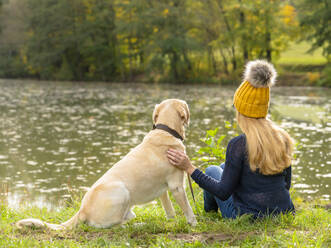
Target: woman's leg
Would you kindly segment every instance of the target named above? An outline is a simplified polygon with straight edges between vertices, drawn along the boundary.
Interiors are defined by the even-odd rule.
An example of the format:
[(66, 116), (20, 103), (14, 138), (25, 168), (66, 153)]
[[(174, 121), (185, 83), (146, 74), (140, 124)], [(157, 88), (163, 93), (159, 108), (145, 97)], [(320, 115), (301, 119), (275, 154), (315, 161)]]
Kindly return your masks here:
[[(204, 191), (204, 207), (206, 212), (211, 211), (215, 211), (219, 208), (224, 218), (235, 218), (236, 216), (236, 212), (233, 203), (232, 195), (227, 200), (223, 201), (206, 191)], [(220, 165), (222, 166), (211, 166), (206, 169), (205, 174), (217, 180), (221, 180), (222, 175), (224, 166), (224, 164)]]

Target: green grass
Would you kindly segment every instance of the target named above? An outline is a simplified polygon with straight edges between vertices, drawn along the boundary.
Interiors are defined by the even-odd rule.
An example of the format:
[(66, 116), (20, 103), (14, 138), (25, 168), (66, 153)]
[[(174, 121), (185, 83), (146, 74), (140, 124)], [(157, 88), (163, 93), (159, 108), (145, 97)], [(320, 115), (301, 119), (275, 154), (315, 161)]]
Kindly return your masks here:
[(298, 43), (291, 43), (288, 49), (282, 53), (279, 59), (278, 61), (277, 59), (277, 64), (284, 65), (292, 65), (290, 66), (297, 65), (324, 65), (327, 61), (325, 57), (323, 57), (322, 53), (322, 49), (320, 48), (316, 50), (312, 53), (307, 53), (307, 52), (310, 48), (310, 44), (307, 42), (302, 42)]
[(202, 209), (202, 197), (201, 190), (194, 189), (198, 196), (198, 225), (194, 227), (189, 226), (175, 203), (177, 215), (175, 219), (167, 220), (159, 202), (143, 206), (135, 207), (134, 211), (137, 217), (126, 224), (107, 229), (98, 229), (90, 227), (82, 223), (75, 230), (65, 231), (55, 231), (35, 229), (18, 229), (11, 224), (23, 218), (34, 217), (53, 223), (60, 223), (71, 217), (79, 207), (78, 201), (72, 206), (68, 206), (58, 211), (51, 211), (34, 207), (17, 209), (8, 208), (5, 204), (0, 206), (0, 247), (227, 247), (231, 246), (238, 247), (331, 247), (331, 215), (330, 211), (312, 204), (303, 202), (300, 198), (296, 198), (295, 203), (297, 210), (296, 216), (287, 215), (264, 219), (253, 222), (246, 216), (233, 220), (223, 220), (219, 214), (213, 213), (205, 213)]
[(330, 86), (328, 78), (325, 72), (322, 72), (325, 70), (327, 63), (327, 59), (322, 54), (322, 48), (317, 49), (313, 52), (309, 53), (308, 52), (311, 47), (311, 44), (307, 42), (292, 42), (288, 47), (286, 51), (282, 52), (280, 58), (274, 61), (279, 75), (278, 80), (278, 85), (289, 86)]

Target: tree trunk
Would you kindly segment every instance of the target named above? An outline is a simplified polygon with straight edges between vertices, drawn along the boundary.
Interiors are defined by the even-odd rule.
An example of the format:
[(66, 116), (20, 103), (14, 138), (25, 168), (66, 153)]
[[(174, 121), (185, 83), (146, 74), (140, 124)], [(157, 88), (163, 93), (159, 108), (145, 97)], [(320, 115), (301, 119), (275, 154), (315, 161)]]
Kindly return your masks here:
[(171, 65), (171, 69), (173, 77), (176, 83), (178, 81), (178, 77), (179, 78), (177, 69), (178, 57), (177, 53), (174, 51), (172, 52)]
[(271, 38), (269, 18), (269, 6), (267, 6), (266, 14), (265, 31), (265, 49), (266, 59), (269, 61), (271, 61), (272, 52), (271, 43)]
[(271, 41), (271, 34), (269, 30), (267, 30), (266, 37), (266, 59), (269, 61), (273, 60), (272, 59), (272, 52), (271, 43), (270, 45)]
[(234, 38), (233, 33), (228, 20), (225, 14), (225, 11), (223, 7), (222, 2), (223, 1), (219, 0), (217, 2), (223, 17), (226, 28), (229, 33), (232, 40), (231, 52), (232, 56), (231, 63), (232, 61), (233, 70), (234, 72), (237, 68), (237, 64), (235, 52), (235, 45), (234, 47), (235, 42)]
[(226, 57), (222, 49), (219, 50), (222, 58), (223, 59), (224, 71), (226, 75), (229, 75), (228, 64)]
[(233, 45), (231, 48), (232, 57), (232, 61), (233, 71), (236, 71), (237, 67), (237, 61), (236, 60), (235, 49)]
[(214, 56), (213, 51), (211, 47), (208, 47), (208, 54), (210, 66), (213, 68), (213, 72), (212, 75), (216, 75), (217, 73), (217, 64)]
[(189, 72), (190, 71), (191, 73), (192, 69), (192, 65), (191, 62), (188, 57), (186, 52), (184, 49), (183, 54), (184, 60), (187, 66)]
[[(247, 42), (247, 38), (245, 33), (244, 32), (242, 36), (243, 50), (243, 58), (245, 64), (248, 60), (248, 55)], [(240, 24), (243, 29), (245, 29), (245, 15), (243, 11), (241, 9), (240, 14)], [(240, 6), (242, 5), (242, 0), (239, 0)], [(242, 9), (242, 8), (243, 7), (239, 8)]]

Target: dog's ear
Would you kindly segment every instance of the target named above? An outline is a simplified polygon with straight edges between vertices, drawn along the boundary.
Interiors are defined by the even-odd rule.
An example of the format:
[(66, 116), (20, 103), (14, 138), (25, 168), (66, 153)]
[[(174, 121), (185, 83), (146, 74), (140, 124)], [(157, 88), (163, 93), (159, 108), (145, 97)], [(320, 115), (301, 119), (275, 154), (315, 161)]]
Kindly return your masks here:
[(158, 104), (156, 104), (154, 108), (153, 115), (152, 116), (153, 120), (153, 124), (155, 124), (158, 118), (158, 117), (160, 110), (160, 105)]
[(183, 103), (179, 110), (179, 113), (185, 125), (189, 125), (190, 117), (190, 112), (188, 106), (186, 102), (183, 102)]

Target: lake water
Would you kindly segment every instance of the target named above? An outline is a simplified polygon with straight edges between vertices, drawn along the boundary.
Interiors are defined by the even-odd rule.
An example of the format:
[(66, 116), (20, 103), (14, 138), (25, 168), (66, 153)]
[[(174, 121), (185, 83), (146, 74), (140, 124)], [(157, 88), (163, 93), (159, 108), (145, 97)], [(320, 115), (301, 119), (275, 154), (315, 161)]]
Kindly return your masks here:
[[(85, 83), (0, 80), (0, 197), (13, 207), (29, 202), (39, 206), (58, 207), (69, 197), (71, 191), (83, 191), (92, 184), (131, 149), (141, 142), (145, 134), (152, 129), (152, 110), (156, 104), (167, 98), (179, 98), (188, 102), (191, 112), (191, 123), (187, 131), (186, 143), (188, 154), (192, 157), (197, 156), (196, 152), (203, 144), (200, 140), (208, 129), (220, 128), (219, 134), (227, 134), (226, 141), (233, 137), (235, 132), (225, 128), (225, 121), (233, 121), (235, 113), (231, 103), (235, 87), (184, 85)], [(331, 166), (330, 154), (331, 128), (330, 110), (331, 106), (331, 89), (294, 87), (273, 87), (271, 95), (271, 118), (288, 131), (299, 144), (299, 148), (296, 152), (297, 157), (293, 164), (293, 186), (296, 192), (306, 198), (317, 198), (330, 200)]]

